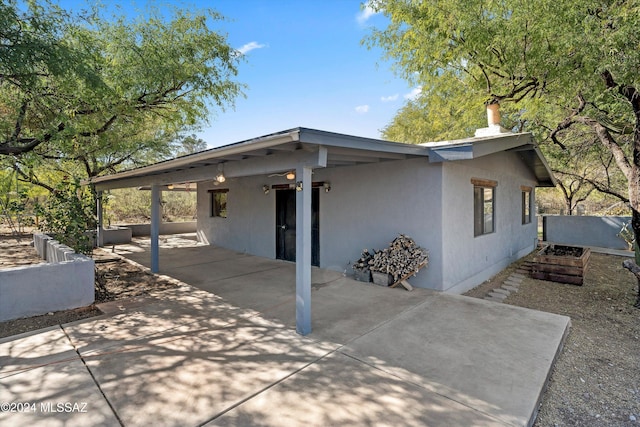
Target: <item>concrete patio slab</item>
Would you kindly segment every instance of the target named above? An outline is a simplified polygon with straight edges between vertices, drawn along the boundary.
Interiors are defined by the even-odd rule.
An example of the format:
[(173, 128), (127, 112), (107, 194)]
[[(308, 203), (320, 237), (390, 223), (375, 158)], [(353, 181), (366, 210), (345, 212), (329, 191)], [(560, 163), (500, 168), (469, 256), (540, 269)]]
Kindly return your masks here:
[(116, 426), (120, 423), (81, 359), (72, 347), (61, 328), (57, 326), (34, 334), (25, 334), (0, 340), (0, 426), (76, 426), (81, 427), (91, 425)]
[(456, 295), (439, 294), (433, 296), (426, 302), (399, 315), (392, 321), (353, 341), (340, 351), (346, 354), (374, 365), (391, 374), (419, 384), (416, 375), (428, 382), (425, 386), (456, 401), (474, 408), (509, 425), (527, 425), (533, 418), (554, 361), (568, 331), (568, 317)]
[(256, 319), (256, 321), (242, 320), (225, 328), (195, 332), (185, 332), (174, 335), (170, 333), (110, 349), (102, 354), (91, 353), (86, 362), (104, 393), (116, 410), (124, 425), (129, 426), (161, 425), (166, 426), (196, 426), (208, 421), (235, 404), (259, 394), (265, 389), (289, 376), (334, 350), (335, 346), (320, 343), (301, 337), (277, 324)]
[(340, 353), (334, 353), (262, 393), (219, 417), (205, 426), (377, 426), (503, 426), (504, 422), (422, 387)]
[[(0, 401), (36, 403), (89, 403), (90, 413), (0, 413), (0, 425), (120, 425), (125, 426), (280, 425), (433, 425), (527, 426), (531, 423), (545, 383), (569, 326), (569, 318), (486, 301), (419, 289), (410, 292), (357, 282), (336, 273), (314, 268), (312, 282), (312, 333), (305, 338), (295, 333), (294, 264), (220, 251), (212, 251), (225, 258), (210, 262), (209, 247), (164, 253), (163, 273), (172, 275), (173, 270), (197, 272), (200, 289), (184, 283), (169, 291), (156, 292), (102, 316), (27, 335), (0, 340)], [(225, 264), (223, 278), (206, 265)], [(127, 252), (139, 257), (146, 249)]]
[(17, 371), (25, 370), (75, 358), (77, 355), (68, 340), (63, 330), (58, 326), (54, 326), (43, 330), (26, 333), (0, 339), (0, 380), (5, 377), (10, 376)]

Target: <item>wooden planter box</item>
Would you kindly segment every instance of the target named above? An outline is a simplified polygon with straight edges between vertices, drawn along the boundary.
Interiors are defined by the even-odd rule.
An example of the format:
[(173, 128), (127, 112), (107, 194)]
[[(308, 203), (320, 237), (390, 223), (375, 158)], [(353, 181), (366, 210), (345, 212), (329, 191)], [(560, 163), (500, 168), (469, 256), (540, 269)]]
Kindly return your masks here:
[[(585, 248), (560, 245), (554, 245), (545, 247), (536, 254), (531, 265), (531, 277), (537, 279), (546, 280), (555, 282), (579, 285), (583, 285), (584, 273), (587, 267), (589, 258), (591, 253), (589, 248)], [(571, 254), (556, 254), (558, 251), (563, 252), (575, 252)]]

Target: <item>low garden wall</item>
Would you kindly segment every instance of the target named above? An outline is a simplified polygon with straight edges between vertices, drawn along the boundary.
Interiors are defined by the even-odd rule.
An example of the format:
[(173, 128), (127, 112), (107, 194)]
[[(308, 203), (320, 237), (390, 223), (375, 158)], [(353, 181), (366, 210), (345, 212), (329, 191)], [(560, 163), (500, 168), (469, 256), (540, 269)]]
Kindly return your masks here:
[[(197, 221), (190, 221), (188, 222), (164, 222), (160, 224), (160, 234), (163, 235), (190, 233), (196, 232), (197, 228)], [(132, 232), (132, 236), (150, 236), (151, 227), (150, 224), (119, 224), (117, 228), (129, 228)]]
[(34, 246), (40, 257), (48, 261), (47, 263), (11, 268), (0, 270), (0, 321), (4, 321), (24, 317), (45, 314), (49, 312), (69, 309), (91, 305), (95, 299), (94, 285), (95, 275), (95, 265), (93, 259), (81, 254), (77, 254), (70, 248), (61, 244), (50, 237), (42, 234), (34, 234)]
[(570, 245), (596, 247), (625, 250), (629, 249), (625, 240), (619, 235), (624, 225), (630, 221), (631, 217), (627, 216), (605, 216), (601, 217), (591, 216), (566, 216), (548, 215), (543, 217), (543, 240), (550, 242)]

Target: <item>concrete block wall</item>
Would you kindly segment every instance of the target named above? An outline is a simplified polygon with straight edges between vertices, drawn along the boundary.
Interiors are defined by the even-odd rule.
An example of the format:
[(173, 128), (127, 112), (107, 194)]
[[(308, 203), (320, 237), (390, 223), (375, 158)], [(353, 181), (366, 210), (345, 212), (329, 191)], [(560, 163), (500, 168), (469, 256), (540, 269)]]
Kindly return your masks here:
[(112, 227), (103, 229), (103, 244), (117, 244), (130, 243), (132, 239), (133, 234), (131, 228), (125, 227), (116, 226)]
[(49, 312), (69, 309), (91, 305), (94, 301), (95, 265), (93, 259), (81, 254), (77, 254), (67, 246), (63, 245), (44, 234), (34, 234), (34, 247), (41, 258), (46, 259), (48, 263), (24, 266), (0, 270), (0, 321), (45, 314)]
[(590, 216), (566, 216), (548, 215), (543, 217), (543, 239), (549, 242), (571, 245), (597, 247), (615, 249), (627, 250), (628, 246), (624, 239), (618, 236), (624, 224), (630, 221), (632, 217), (626, 216), (606, 216), (602, 217)]
[(55, 240), (47, 240), (47, 246), (46, 261), (49, 263), (56, 263), (66, 261), (68, 255), (75, 254), (75, 251), (71, 248)]
[(51, 237), (45, 234), (39, 233), (34, 233), (33, 237), (34, 241), (34, 247), (41, 259), (46, 259), (47, 244), (46, 242), (53, 239)]
[[(197, 221), (189, 221), (187, 222), (164, 222), (160, 224), (160, 234), (163, 235), (190, 233), (196, 232), (197, 226)], [(142, 236), (150, 236), (150, 224), (121, 224), (116, 227), (122, 227), (131, 229), (133, 237)]]
[(12, 268), (0, 270), (0, 322), (19, 318), (45, 314), (49, 312), (69, 309), (91, 305), (94, 301), (94, 261), (86, 256), (72, 261), (67, 261)]

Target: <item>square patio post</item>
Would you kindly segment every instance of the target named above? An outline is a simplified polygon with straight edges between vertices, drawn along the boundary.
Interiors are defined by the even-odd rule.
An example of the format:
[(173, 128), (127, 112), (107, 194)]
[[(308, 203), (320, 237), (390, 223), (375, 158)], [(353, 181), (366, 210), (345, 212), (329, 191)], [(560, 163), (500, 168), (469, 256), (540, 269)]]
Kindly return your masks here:
[(151, 186), (151, 222), (150, 229), (151, 251), (151, 273), (159, 273), (159, 241), (160, 219), (161, 192), (159, 186), (155, 184)]
[[(296, 171), (297, 182), (296, 205), (296, 329), (299, 334), (307, 336), (311, 331), (311, 221), (312, 169), (308, 167), (299, 166)], [(300, 184), (302, 187), (300, 192)]]
[(104, 247), (104, 238), (103, 215), (103, 191), (99, 190), (96, 193), (96, 201), (97, 221), (96, 247)]

